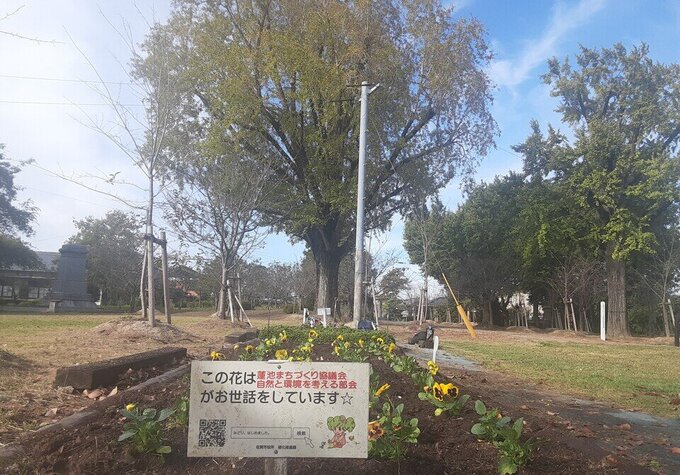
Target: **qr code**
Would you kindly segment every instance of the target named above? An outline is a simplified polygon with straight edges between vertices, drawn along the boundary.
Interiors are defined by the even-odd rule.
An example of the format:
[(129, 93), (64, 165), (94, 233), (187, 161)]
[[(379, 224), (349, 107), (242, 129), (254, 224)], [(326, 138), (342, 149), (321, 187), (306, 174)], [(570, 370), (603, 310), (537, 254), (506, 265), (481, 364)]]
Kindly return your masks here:
[(226, 442), (226, 420), (213, 420), (201, 419), (199, 423), (199, 447), (224, 447)]

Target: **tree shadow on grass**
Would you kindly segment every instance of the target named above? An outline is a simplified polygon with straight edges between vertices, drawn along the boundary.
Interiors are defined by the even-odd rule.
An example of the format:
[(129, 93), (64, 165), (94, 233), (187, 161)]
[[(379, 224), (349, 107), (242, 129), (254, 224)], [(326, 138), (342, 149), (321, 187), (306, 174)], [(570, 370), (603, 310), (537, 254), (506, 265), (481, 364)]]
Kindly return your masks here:
[(0, 349), (0, 375), (10, 373), (29, 371), (35, 367), (35, 363), (29, 360)]

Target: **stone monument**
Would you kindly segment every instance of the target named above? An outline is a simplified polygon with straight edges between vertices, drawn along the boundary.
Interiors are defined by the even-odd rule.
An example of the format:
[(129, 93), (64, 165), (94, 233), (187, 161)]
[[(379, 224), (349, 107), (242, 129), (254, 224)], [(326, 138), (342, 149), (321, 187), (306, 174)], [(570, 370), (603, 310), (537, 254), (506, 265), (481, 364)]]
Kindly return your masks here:
[(54, 312), (58, 310), (69, 310), (92, 309), (96, 308), (91, 295), (87, 293), (86, 270), (86, 259), (88, 251), (87, 246), (78, 244), (65, 244), (59, 250), (61, 256), (58, 263), (57, 271), (57, 275), (48, 298), (49, 302), (49, 311)]

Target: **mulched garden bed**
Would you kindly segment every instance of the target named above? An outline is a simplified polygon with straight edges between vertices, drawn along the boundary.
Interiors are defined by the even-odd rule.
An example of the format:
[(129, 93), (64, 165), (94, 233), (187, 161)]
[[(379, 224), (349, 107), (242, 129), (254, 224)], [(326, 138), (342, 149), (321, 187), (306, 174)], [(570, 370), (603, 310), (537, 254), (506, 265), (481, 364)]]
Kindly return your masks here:
[[(12, 414), (7, 420), (13, 427), (21, 427), (25, 425), (39, 427), (56, 422), (62, 418), (88, 409), (93, 402), (106, 399), (110, 395), (126, 390), (150, 379), (165, 373), (188, 362), (187, 358), (170, 363), (134, 370), (130, 369), (121, 373), (116, 384), (85, 391), (75, 390), (70, 387), (58, 388), (59, 399), (51, 403), (52, 407), (46, 410), (45, 403), (40, 394), (25, 393), (21, 399), (9, 402), (3, 402), (3, 408)], [(6, 432), (0, 430), (0, 440), (3, 444), (12, 443), (22, 439), (22, 431)], [(89, 394), (97, 397), (88, 397)]]
[[(134, 455), (128, 445), (116, 441), (122, 430), (123, 420), (117, 411), (127, 403), (136, 403), (141, 407), (172, 408), (182, 396), (188, 396), (189, 388), (188, 375), (170, 383), (124, 392), (112, 398), (97, 402), (95, 406), (100, 415), (95, 422), (76, 429), (34, 434), (22, 439), (25, 455), (5, 469), (5, 473), (72, 473), (76, 474), (113, 473), (252, 474), (263, 473), (264, 459), (186, 458), (187, 428), (174, 428), (165, 433), (173, 452), (163, 459), (153, 455)], [(418, 400), (416, 386), (408, 375), (396, 373), (382, 361), (372, 358), (371, 362), (382, 383), (390, 383), (389, 396), (395, 403), (404, 402), (404, 416), (418, 418), (421, 431), (418, 444), (410, 446), (407, 457), (401, 461), (366, 459), (289, 459), (288, 468), (290, 474), (379, 474), (392, 473), (415, 474), (497, 474), (498, 450), (489, 443), (480, 442), (469, 432), (478, 417), (473, 409), (474, 401), (470, 401), (459, 417), (434, 416), (434, 408), (429, 402)], [(531, 462), (520, 469), (519, 474), (572, 474), (637, 473), (608, 466), (598, 457), (591, 458), (561, 442), (538, 438), (539, 444)], [(338, 361), (329, 344), (316, 344), (313, 356), (315, 360)], [(225, 359), (237, 359), (234, 350), (225, 350)], [(529, 419), (525, 432), (528, 437), (532, 437), (531, 422)]]

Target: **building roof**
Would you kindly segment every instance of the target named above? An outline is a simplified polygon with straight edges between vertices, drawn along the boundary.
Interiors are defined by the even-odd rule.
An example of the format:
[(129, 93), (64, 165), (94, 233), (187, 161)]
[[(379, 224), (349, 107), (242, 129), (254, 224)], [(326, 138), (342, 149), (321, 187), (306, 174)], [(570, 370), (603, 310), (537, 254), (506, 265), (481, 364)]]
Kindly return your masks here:
[(17, 265), (10, 266), (8, 270), (19, 271), (38, 271), (57, 272), (57, 264), (60, 257), (60, 253), (56, 252), (36, 251), (36, 254), (40, 263), (40, 266), (35, 268), (28, 268)]

